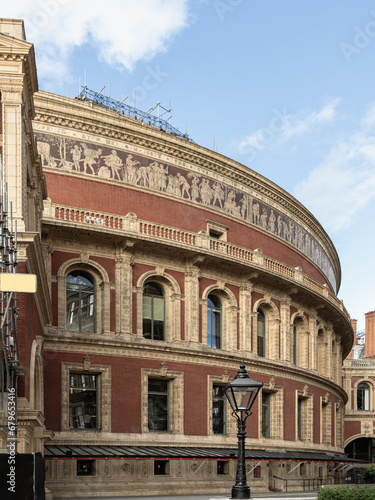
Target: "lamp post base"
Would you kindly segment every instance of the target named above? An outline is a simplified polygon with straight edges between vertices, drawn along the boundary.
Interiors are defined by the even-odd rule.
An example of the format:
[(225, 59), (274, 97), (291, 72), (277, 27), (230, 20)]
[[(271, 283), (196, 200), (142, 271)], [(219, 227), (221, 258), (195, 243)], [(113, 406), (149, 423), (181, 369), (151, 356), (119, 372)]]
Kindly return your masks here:
[(250, 490), (249, 486), (245, 485), (239, 486), (235, 485), (232, 489), (232, 494), (231, 498), (234, 499), (250, 499)]

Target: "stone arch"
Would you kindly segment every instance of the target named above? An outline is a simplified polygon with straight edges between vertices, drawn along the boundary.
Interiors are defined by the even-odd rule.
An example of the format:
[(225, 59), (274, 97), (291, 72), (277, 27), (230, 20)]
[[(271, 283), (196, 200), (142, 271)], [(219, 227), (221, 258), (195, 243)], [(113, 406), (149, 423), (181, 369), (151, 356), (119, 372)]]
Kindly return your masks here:
[(207, 347), (207, 327), (208, 329), (207, 317), (208, 299), (209, 295), (214, 295), (220, 300), (222, 307), (222, 319), (221, 326), (222, 350), (232, 350), (238, 348), (237, 335), (237, 319), (238, 305), (237, 300), (233, 292), (229, 289), (216, 283), (209, 286), (203, 291), (201, 300), (202, 308), (202, 345)]
[(375, 433), (366, 434), (362, 433), (361, 433), (350, 436), (348, 439), (347, 438), (344, 442), (344, 448), (346, 448), (349, 444), (358, 439), (363, 438), (367, 438), (371, 439), (375, 438)]
[(259, 299), (254, 303), (252, 315), (253, 315), (253, 329), (252, 333), (253, 339), (252, 344), (253, 350), (257, 355), (258, 351), (257, 347), (258, 325), (258, 310), (260, 309), (263, 313), (265, 317), (265, 357), (271, 359), (280, 359), (280, 313), (278, 308), (271, 298), (266, 296)]
[(136, 292), (137, 294), (137, 335), (143, 339), (143, 295), (144, 285), (148, 282), (154, 282), (158, 284), (163, 288), (165, 295), (165, 341), (169, 342), (176, 341), (181, 341), (181, 301), (182, 297), (180, 285), (174, 277), (164, 271), (164, 269), (155, 269), (147, 272), (140, 276), (137, 282)]
[[(374, 458), (374, 454), (372, 444), (373, 439), (375, 438), (375, 434), (369, 430), (369, 431), (365, 433), (361, 432), (360, 434), (353, 435), (344, 442), (344, 449), (350, 458), (354, 458), (367, 461), (368, 462), (373, 462)], [(370, 422), (369, 424), (369, 429), (373, 427)]]
[(81, 258), (75, 258), (67, 261), (62, 264), (57, 273), (58, 297), (58, 328), (66, 331), (66, 279), (69, 273), (76, 270), (84, 271), (90, 274), (94, 279), (96, 296), (96, 333), (109, 333), (110, 329), (110, 283), (108, 274), (104, 267), (92, 260)]

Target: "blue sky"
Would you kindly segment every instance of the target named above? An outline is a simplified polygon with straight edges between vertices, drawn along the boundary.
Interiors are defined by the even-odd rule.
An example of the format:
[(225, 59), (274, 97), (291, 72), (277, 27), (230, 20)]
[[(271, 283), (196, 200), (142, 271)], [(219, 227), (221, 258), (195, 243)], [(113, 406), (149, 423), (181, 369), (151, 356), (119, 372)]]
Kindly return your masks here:
[(35, 44), (40, 88), (75, 98), (86, 79), (88, 87), (99, 92), (105, 86), (104, 93), (120, 101), (129, 96), (127, 101), (146, 111), (160, 102), (164, 107), (172, 107), (171, 124), (187, 133), (196, 142), (232, 158), (267, 177), (292, 194), (316, 216), (331, 238), (338, 252), (342, 268), (342, 282), (339, 295), (360, 329), (364, 328), (364, 313), (375, 309), (373, 286), (375, 279), (373, 218), (375, 211), (375, 5), (373, 1), (333, 0), (132, 0), (19, 0), (2, 7), (2, 17), (24, 18), (28, 40)]

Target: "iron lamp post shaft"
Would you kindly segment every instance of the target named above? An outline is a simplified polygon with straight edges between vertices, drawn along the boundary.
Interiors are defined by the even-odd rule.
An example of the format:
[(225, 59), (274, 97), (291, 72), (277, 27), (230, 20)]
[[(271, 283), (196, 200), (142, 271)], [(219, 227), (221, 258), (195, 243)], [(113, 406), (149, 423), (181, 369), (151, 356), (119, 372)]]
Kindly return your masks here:
[(237, 419), (237, 427), (238, 449), (238, 454), (236, 476), (236, 483), (232, 489), (232, 499), (250, 499), (250, 489), (247, 483), (246, 473), (245, 454), (246, 423), (246, 419), (250, 414), (243, 415), (243, 412), (240, 412), (240, 415), (235, 415)]

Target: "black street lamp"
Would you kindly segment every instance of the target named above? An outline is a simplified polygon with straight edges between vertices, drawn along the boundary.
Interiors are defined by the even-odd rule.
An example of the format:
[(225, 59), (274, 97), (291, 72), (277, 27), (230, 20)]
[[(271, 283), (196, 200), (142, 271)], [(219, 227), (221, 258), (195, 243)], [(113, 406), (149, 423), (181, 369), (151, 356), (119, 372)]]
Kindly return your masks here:
[(236, 477), (236, 483), (232, 489), (232, 499), (250, 499), (250, 489), (246, 481), (245, 452), (246, 420), (251, 414), (251, 408), (263, 384), (250, 378), (246, 370), (243, 361), (234, 380), (225, 387), (224, 391), (233, 411), (232, 414), (237, 420), (238, 434), (237, 432), (238, 444), (238, 455)]

